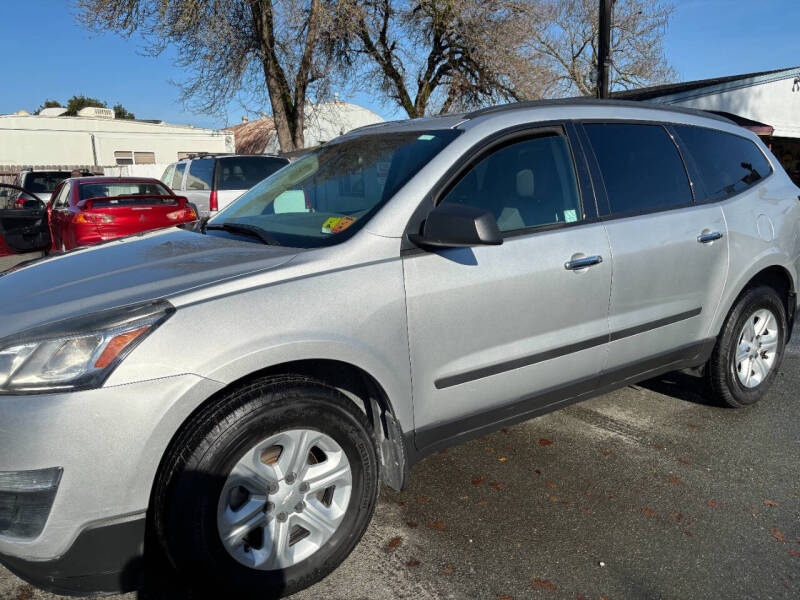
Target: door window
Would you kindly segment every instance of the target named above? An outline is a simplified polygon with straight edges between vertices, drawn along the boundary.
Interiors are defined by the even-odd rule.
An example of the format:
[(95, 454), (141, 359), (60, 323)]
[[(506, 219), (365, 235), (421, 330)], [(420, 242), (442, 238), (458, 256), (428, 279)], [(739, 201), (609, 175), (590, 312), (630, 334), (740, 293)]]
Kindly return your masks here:
[(187, 163), (185, 162), (181, 162), (176, 164), (175, 170), (170, 187), (174, 190), (180, 190), (183, 178)]
[(677, 148), (665, 129), (659, 125), (629, 124), (588, 124), (584, 126), (602, 173), (612, 215), (628, 214), (689, 205), (693, 201), (685, 168)]
[(70, 186), (68, 183), (63, 185), (58, 194), (54, 203), (53, 208), (58, 209), (62, 209), (67, 208), (69, 201), (69, 194)]
[(769, 175), (772, 170), (767, 158), (752, 141), (740, 136), (706, 128), (690, 126), (674, 126), (681, 141), (688, 149), (699, 170), (705, 193), (705, 199), (712, 201), (725, 199), (746, 189)]
[(507, 232), (554, 224), (576, 222), (583, 218), (576, 176), (567, 139), (562, 135), (553, 133), (509, 144), (483, 158), (464, 175), (456, 185), (447, 193), (442, 202), (464, 204), (485, 209), (493, 214), (501, 231)]
[(162, 175), (160, 179), (162, 182), (171, 187), (175, 166), (175, 164), (170, 164), (166, 169)]
[(189, 166), (186, 189), (189, 190), (212, 190), (215, 159), (209, 158), (203, 159), (192, 160)]

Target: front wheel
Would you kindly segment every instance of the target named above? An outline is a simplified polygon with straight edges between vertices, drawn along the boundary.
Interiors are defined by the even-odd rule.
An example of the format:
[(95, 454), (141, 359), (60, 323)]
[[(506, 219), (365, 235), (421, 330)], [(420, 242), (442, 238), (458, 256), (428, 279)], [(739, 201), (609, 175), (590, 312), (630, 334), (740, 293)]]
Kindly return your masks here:
[(314, 381), (300, 378), (271, 378), (232, 393), (193, 419), (173, 446), (173, 452), (166, 459), (155, 497), (155, 528), (171, 560), (193, 588), (211, 589), (221, 597), (270, 598), (292, 594), (317, 582), (331, 572), (349, 555), (364, 533), (374, 510), (378, 486), (378, 463), (373, 437), (364, 414), (339, 392)]
[(708, 365), (708, 378), (715, 397), (723, 404), (737, 408), (754, 404), (766, 394), (775, 379), (783, 356), (787, 333), (786, 311), (782, 300), (773, 288), (766, 286), (759, 286), (746, 291), (737, 301), (728, 316)]

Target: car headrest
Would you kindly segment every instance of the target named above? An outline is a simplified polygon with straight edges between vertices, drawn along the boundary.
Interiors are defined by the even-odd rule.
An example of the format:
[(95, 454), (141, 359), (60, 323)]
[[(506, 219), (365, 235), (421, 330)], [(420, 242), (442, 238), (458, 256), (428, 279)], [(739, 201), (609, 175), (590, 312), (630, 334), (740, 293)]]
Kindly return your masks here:
[(534, 175), (532, 169), (523, 169), (516, 174), (516, 192), (519, 197), (526, 198), (532, 198), (534, 195)]

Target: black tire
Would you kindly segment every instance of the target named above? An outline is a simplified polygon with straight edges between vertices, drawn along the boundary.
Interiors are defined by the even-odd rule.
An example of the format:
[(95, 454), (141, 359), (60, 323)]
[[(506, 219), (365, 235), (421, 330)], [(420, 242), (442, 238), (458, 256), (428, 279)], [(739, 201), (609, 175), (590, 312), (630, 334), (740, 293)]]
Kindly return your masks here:
[[(153, 522), (160, 544), (190, 589), (218, 598), (276, 598), (294, 593), (323, 579), (345, 559), (359, 542), (371, 519), (377, 499), (379, 475), (376, 445), (365, 415), (346, 397), (338, 391), (319, 382), (298, 376), (285, 376), (261, 379), (232, 392), (195, 416), (176, 439), (163, 462), (153, 499)], [(229, 554), (221, 542), (217, 528), (217, 508), (222, 488), (232, 467), (246, 450), (275, 433), (292, 428), (316, 429), (333, 438), (346, 453), (352, 472), (352, 491), (344, 519), (328, 542), (308, 558), (284, 570), (260, 571), (242, 565)]]
[[(787, 322), (785, 305), (774, 288), (762, 285), (746, 290), (738, 299), (732, 308), (719, 335), (717, 343), (707, 366), (707, 377), (713, 397), (722, 405), (735, 408), (741, 408), (754, 404), (767, 393), (777, 375), (783, 357), (787, 334)], [(748, 318), (761, 309), (768, 309), (775, 315), (778, 325), (778, 343), (774, 362), (766, 377), (757, 386), (750, 388), (744, 386), (739, 379), (734, 362), (734, 357), (742, 330)]]

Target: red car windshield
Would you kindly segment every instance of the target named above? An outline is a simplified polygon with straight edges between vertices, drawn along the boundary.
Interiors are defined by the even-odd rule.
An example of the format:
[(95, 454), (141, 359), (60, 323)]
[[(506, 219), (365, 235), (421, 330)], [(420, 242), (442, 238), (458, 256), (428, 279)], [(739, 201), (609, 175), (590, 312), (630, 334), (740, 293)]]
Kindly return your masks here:
[(80, 200), (92, 198), (100, 198), (133, 195), (172, 195), (170, 191), (160, 183), (154, 182), (96, 182), (80, 184)]

